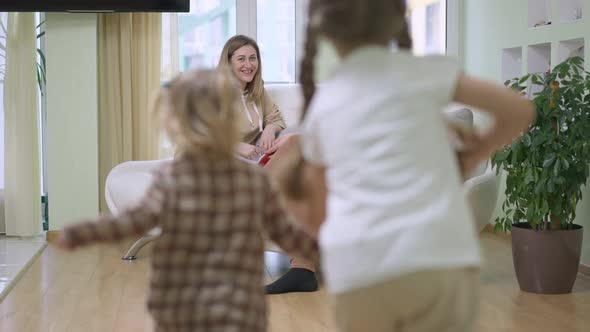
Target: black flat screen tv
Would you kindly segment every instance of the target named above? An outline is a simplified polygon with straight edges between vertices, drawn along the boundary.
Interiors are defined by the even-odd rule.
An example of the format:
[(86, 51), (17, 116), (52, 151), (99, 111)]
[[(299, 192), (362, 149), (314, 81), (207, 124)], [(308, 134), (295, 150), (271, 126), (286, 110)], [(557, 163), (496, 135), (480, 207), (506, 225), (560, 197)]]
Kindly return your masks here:
[(0, 12), (189, 12), (190, 0), (0, 0)]

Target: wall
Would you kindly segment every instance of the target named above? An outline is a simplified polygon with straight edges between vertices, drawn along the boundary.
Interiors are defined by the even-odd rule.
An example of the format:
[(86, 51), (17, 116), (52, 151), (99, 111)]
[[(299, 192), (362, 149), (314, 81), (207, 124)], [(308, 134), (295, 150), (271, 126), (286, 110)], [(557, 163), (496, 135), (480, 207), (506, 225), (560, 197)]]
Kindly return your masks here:
[[(464, 68), (467, 73), (499, 82), (503, 82), (502, 67), (502, 50), (507, 48), (522, 47), (522, 60), (520, 64), (521, 74), (527, 73), (529, 52), (528, 45), (551, 42), (551, 67), (559, 61), (560, 57), (558, 50), (560, 41), (579, 38), (583, 38), (586, 43), (590, 42), (590, 21), (588, 17), (590, 9), (590, 0), (545, 0), (533, 1), (532, 9), (537, 9), (545, 3), (549, 4), (552, 25), (535, 28), (528, 28), (529, 14), (529, 1), (499, 0), (465, 0), (461, 9), (461, 17), (462, 25), (460, 37)], [(585, 199), (578, 206), (576, 222), (585, 226), (585, 238), (582, 261), (590, 266), (590, 199)], [(583, 2), (586, 9), (583, 13), (583, 20), (573, 23), (560, 23), (560, 10), (575, 2)], [(500, 195), (493, 220), (501, 211), (500, 206), (503, 201), (505, 188), (504, 183), (500, 189)], [(590, 188), (584, 187), (584, 197), (590, 197)], [(585, 46), (586, 67), (588, 68), (589, 54)], [(480, 116), (478, 120), (481, 124), (483, 120)]]
[(46, 18), (47, 99), (47, 140), (46, 144), (47, 160), (47, 180), (49, 200), (49, 222), (50, 230), (61, 230), (66, 224), (76, 221), (80, 218), (95, 216), (98, 212), (98, 144), (97, 139), (98, 131), (97, 112), (98, 108), (97, 71), (97, 15), (91, 14), (47, 13)]

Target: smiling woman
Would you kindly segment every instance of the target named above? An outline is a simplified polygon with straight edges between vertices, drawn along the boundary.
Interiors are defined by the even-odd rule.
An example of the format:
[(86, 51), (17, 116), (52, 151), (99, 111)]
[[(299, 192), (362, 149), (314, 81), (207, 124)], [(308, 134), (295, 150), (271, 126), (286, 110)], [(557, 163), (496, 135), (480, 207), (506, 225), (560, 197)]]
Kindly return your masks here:
[[(265, 167), (271, 177), (278, 177), (282, 163), (288, 162), (293, 154), (297, 152), (298, 134), (292, 133), (288, 134), (283, 130), (286, 126), (279, 108), (271, 99), (264, 87), (262, 76), (262, 61), (258, 44), (252, 38), (242, 35), (236, 35), (228, 40), (223, 48), (218, 66), (230, 70), (236, 78), (242, 92), (241, 105), (237, 110), (240, 114), (239, 122), (242, 135), (242, 142), (238, 148), (238, 152), (242, 157), (256, 161), (261, 157), (270, 157)], [(266, 292), (271, 294), (301, 291), (314, 291), (319, 288), (315, 274), (315, 267), (312, 263), (299, 258), (292, 258), (291, 263), (291, 269), (279, 279), (266, 287)], [(290, 213), (297, 219), (303, 221), (307, 220), (307, 210), (301, 208), (293, 202), (287, 201), (286, 206)]]
[(249, 159), (256, 159), (273, 149), (281, 140), (277, 139), (278, 134), (287, 127), (277, 106), (270, 98), (264, 88), (262, 77), (262, 64), (259, 47), (253, 39), (243, 35), (236, 35), (227, 41), (222, 52), (219, 63), (219, 67), (228, 67), (237, 79), (243, 93), (242, 100), (243, 111), (239, 121), (242, 135), (242, 143), (239, 147), (238, 153), (242, 156)]

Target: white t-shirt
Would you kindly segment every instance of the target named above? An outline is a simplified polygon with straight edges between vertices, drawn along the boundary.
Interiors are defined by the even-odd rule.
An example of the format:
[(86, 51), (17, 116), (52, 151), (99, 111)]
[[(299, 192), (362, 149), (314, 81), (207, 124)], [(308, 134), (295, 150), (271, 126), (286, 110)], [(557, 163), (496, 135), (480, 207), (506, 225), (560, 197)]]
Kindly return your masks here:
[(303, 125), (303, 144), (304, 156), (310, 163), (325, 166), (328, 191), (327, 218), (320, 231), (322, 261), (329, 290), (335, 294), (383, 282), (404, 274), (423, 270), (480, 266), (479, 245), (471, 214), (462, 190), (462, 182), (447, 128), (443, 119), (442, 109), (451, 101), (459, 71), (458, 66), (449, 58), (441, 56), (415, 57), (406, 52), (393, 53), (386, 48), (368, 47), (356, 51), (343, 60), (334, 73), (317, 91)]

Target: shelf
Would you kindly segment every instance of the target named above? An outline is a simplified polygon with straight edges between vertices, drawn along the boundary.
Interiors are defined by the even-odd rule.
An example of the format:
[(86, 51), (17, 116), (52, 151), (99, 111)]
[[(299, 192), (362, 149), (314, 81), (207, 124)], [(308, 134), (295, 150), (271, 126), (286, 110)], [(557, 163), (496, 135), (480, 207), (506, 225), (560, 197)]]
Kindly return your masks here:
[(544, 73), (550, 70), (551, 66), (551, 43), (543, 43), (529, 46), (528, 47), (527, 72), (530, 73)]
[(510, 79), (522, 76), (522, 47), (511, 48), (503, 49), (502, 52), (501, 66), (502, 72), (502, 81), (510, 80)]
[(551, 24), (551, 18), (550, 9), (551, 7), (550, 0), (528, 0), (528, 27), (533, 28), (542, 27)]
[(559, 0), (559, 23), (571, 23), (579, 21), (583, 18), (583, 0)]
[(584, 38), (576, 38), (578, 39), (565, 40), (559, 42), (558, 55), (558, 62), (560, 63), (564, 61), (569, 58), (577, 56), (584, 58)]

